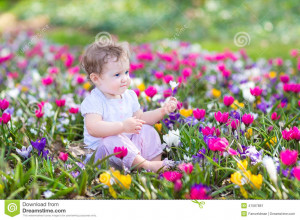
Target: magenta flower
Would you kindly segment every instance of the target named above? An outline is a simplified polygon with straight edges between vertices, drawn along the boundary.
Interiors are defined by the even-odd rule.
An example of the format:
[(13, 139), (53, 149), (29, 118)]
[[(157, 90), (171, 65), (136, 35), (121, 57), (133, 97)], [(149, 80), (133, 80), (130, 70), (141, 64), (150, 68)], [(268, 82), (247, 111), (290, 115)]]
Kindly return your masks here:
[(215, 117), (216, 121), (217, 121), (222, 124), (227, 122), (228, 121), (229, 113), (227, 112), (223, 113), (219, 111), (216, 113), (215, 112)]
[(167, 171), (163, 173), (163, 177), (167, 180), (171, 182), (175, 182), (177, 180), (181, 179), (182, 175), (182, 173), (175, 171)]
[(262, 88), (261, 90), (259, 86), (255, 87), (254, 89), (250, 88), (250, 93), (254, 96), (260, 96), (262, 92)]
[(59, 157), (59, 159), (63, 161), (64, 162), (68, 160), (68, 153), (66, 153), (60, 152)]
[(78, 75), (76, 80), (78, 84), (80, 84), (84, 83), (85, 79), (85, 78), (79, 75), (79, 77)]
[(218, 151), (222, 152), (225, 151), (229, 144), (226, 138), (211, 138), (213, 139), (209, 139), (209, 143), (208, 145), (210, 149), (210, 150), (214, 151)]
[(164, 73), (160, 71), (156, 71), (154, 75), (155, 75), (156, 79), (162, 79), (164, 77)]
[(115, 155), (117, 158), (123, 159), (128, 153), (128, 149), (126, 147), (122, 146), (120, 147), (115, 147), (114, 149), (114, 153), (119, 153)]
[(291, 78), (287, 75), (284, 75), (280, 76), (280, 81), (283, 83), (288, 83), (290, 79)]
[(77, 114), (79, 110), (79, 108), (77, 108), (71, 107), (69, 110), (70, 113), (73, 114)]
[(60, 99), (62, 100), (56, 100), (56, 105), (59, 107), (63, 107), (65, 104), (66, 100), (64, 99)]
[(189, 77), (192, 73), (192, 69), (188, 67), (187, 67), (182, 70), (182, 74), (185, 78)]
[(49, 76), (42, 79), (42, 84), (46, 86), (51, 85), (53, 82), (53, 78)]
[(171, 75), (167, 75), (163, 77), (164, 82), (167, 84), (175, 78)]
[(174, 184), (174, 190), (178, 192), (179, 191), (182, 189), (182, 181), (179, 179), (177, 179)]
[(291, 137), (292, 139), (297, 140), (299, 141), (300, 139), (300, 130), (296, 127), (295, 126), (290, 130), (292, 130)]
[(9, 106), (9, 102), (5, 99), (1, 100), (0, 101), (0, 109), (2, 110), (6, 110)]
[(10, 121), (11, 117), (12, 116), (8, 113), (3, 113), (2, 116), (2, 120), (1, 121), (5, 124), (6, 124)]
[(44, 112), (42, 112), (43, 104), (44, 103), (39, 103), (38, 105), (39, 109), (35, 111), (35, 114), (37, 118), (41, 118), (44, 114)]
[(288, 150), (281, 151), (280, 154), (280, 158), (282, 163), (288, 166), (295, 164), (297, 161), (298, 155), (298, 151), (296, 150), (292, 150), (286, 149)]
[(278, 120), (280, 118), (280, 114), (279, 116), (276, 112), (273, 112), (271, 116), (271, 119), (274, 121)]
[(134, 89), (133, 90), (136, 94), (138, 98), (140, 96), (140, 92), (139, 89)]
[(226, 125), (231, 127), (233, 129), (231, 130), (236, 130), (240, 124), (240, 121), (237, 119), (232, 119), (228, 122), (227, 123)]
[(190, 198), (194, 200), (195, 200), (212, 199), (210, 195), (209, 197), (210, 188), (208, 186), (201, 184), (195, 184), (191, 187), (190, 194)]
[(51, 74), (55, 74), (59, 73), (59, 68), (57, 67), (50, 67), (48, 70), (49, 73)]
[(292, 137), (293, 130), (283, 130), (282, 133), (283, 140), (284, 139), (288, 141), (289, 141), (293, 138)]
[(183, 171), (188, 174), (192, 173), (193, 169), (194, 168), (192, 163), (185, 163), (178, 165), (178, 168), (182, 171)]
[(248, 126), (253, 122), (254, 118), (254, 116), (250, 114), (244, 114), (242, 117), (242, 122), (247, 126)]
[(206, 112), (205, 109), (194, 109), (193, 112), (194, 117), (199, 120), (205, 117)]
[(294, 167), (294, 169), (293, 173), (296, 178), (296, 179), (300, 181), (300, 167)]
[(233, 101), (234, 103), (234, 98), (231, 96), (224, 96), (223, 103), (224, 101), (224, 105), (228, 107), (228, 106), (232, 105)]
[(150, 86), (145, 90), (145, 94), (150, 97), (152, 98), (153, 96), (157, 94), (157, 90), (154, 86)]

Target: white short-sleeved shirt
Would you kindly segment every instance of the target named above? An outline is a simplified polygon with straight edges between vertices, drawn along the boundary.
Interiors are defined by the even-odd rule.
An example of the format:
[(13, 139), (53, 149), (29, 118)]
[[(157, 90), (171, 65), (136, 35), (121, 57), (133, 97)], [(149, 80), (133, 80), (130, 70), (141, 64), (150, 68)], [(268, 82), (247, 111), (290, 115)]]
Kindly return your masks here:
[[(140, 105), (136, 93), (132, 90), (127, 90), (122, 94), (122, 98), (118, 99), (110, 99), (106, 97), (99, 89), (95, 87), (87, 97), (83, 101), (81, 104), (80, 110), (83, 117), (85, 117), (85, 114), (90, 113), (98, 114), (102, 116), (103, 121), (108, 121), (112, 122), (117, 121), (123, 121), (130, 117), (132, 117), (134, 113), (140, 109)], [(101, 143), (102, 138), (92, 137), (87, 131), (84, 119), (84, 143), (89, 146), (85, 147), (95, 150)]]

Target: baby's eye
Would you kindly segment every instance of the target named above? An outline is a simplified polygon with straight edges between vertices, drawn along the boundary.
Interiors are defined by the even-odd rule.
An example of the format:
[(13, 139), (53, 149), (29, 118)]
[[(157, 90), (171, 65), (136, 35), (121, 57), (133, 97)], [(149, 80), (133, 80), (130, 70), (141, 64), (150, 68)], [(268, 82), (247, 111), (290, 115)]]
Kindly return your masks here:
[(116, 78), (117, 77), (121, 74), (117, 73), (119, 74), (115, 74)]
[(125, 74), (128, 74), (129, 72), (130, 71), (126, 71)]

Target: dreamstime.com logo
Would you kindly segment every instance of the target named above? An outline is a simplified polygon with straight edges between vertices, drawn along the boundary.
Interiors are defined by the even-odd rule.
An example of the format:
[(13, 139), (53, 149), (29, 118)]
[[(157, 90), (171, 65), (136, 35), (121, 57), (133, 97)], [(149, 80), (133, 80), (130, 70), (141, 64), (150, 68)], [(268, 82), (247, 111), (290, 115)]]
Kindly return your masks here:
[(5, 200), (5, 208), (4, 208), (6, 216), (7, 215), (13, 217), (19, 214), (20, 214), (20, 201), (18, 200)]

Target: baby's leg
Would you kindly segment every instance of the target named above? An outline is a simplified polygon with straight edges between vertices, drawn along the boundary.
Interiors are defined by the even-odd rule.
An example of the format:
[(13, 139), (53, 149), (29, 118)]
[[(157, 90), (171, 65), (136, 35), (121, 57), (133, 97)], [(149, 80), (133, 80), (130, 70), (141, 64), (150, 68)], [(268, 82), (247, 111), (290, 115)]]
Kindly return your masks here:
[(149, 161), (142, 157), (143, 156), (137, 155), (134, 160), (132, 164), (132, 167), (136, 167), (134, 168), (137, 169), (143, 168), (147, 170), (152, 170), (150, 171), (157, 172), (160, 168), (164, 167), (163, 168), (162, 170), (164, 170), (167, 168), (163, 166), (163, 161)]
[(161, 160), (161, 155), (163, 151), (163, 146), (162, 146), (160, 138), (157, 132), (152, 126), (144, 124), (141, 129), (140, 134), (134, 134), (131, 139), (132, 141), (137, 147), (140, 151), (141, 152), (141, 156), (150, 161), (157, 161)]

